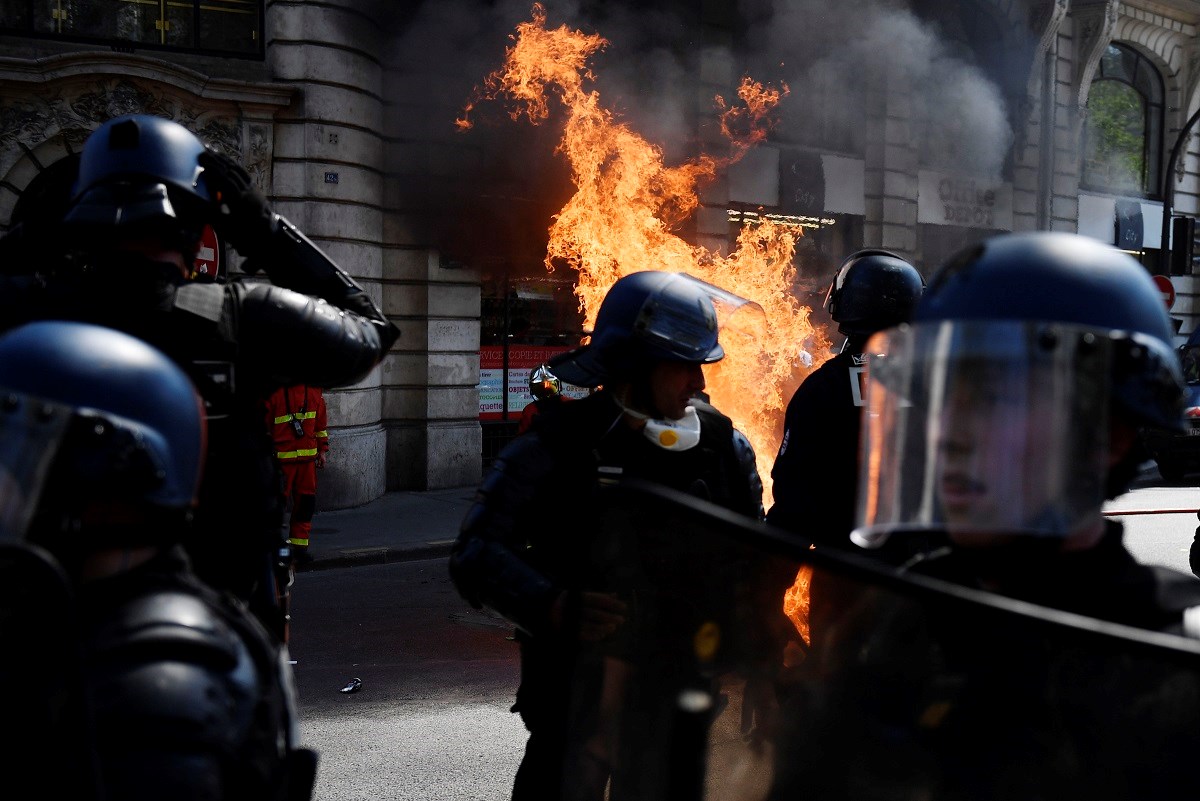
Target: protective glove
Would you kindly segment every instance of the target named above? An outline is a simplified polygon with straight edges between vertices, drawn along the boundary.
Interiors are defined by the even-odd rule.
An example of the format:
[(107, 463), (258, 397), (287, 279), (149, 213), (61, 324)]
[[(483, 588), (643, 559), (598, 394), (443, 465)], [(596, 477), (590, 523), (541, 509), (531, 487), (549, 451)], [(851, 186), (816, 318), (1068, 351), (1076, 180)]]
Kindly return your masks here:
[(613, 593), (563, 591), (555, 599), (550, 609), (551, 627), (557, 632), (562, 632), (569, 627), (576, 626), (578, 639), (587, 642), (598, 642), (613, 634), (625, 623), (628, 606)]
[(218, 234), (228, 239), (241, 255), (250, 258), (260, 253), (269, 246), (276, 228), (277, 219), (265, 197), (255, 188), (248, 171), (227, 156), (210, 148), (198, 156), (198, 163), (204, 168), (203, 177), (213, 200), (215, 212), (213, 225)]

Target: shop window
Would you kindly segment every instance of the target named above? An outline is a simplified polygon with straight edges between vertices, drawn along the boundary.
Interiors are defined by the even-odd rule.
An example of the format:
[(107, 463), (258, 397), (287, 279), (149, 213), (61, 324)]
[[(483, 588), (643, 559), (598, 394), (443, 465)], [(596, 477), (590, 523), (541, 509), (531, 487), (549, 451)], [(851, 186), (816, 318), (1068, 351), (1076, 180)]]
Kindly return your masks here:
[(1134, 49), (1118, 43), (1108, 45), (1088, 94), (1081, 183), (1087, 188), (1112, 194), (1151, 197), (1159, 195), (1159, 176), (1162, 150), (1163, 86), (1161, 75), (1151, 62)]
[(0, 33), (25, 35), (74, 41), (109, 44), (117, 48), (133, 47), (261, 57), (263, 52), (261, 35), (264, 3), (260, 0), (54, 0), (38, 2), (27, 0), (0, 0)]
[[(528, 387), (529, 372), (555, 355), (580, 345), (583, 322), (571, 281), (564, 277), (542, 275), (519, 277), (499, 270), (495, 275), (484, 274), (482, 284), (479, 405), (479, 418), (483, 427), (484, 445), (483, 459), (486, 466), (513, 436), (522, 411), (532, 400)], [(588, 391), (564, 384), (564, 393), (572, 397), (582, 397)]]

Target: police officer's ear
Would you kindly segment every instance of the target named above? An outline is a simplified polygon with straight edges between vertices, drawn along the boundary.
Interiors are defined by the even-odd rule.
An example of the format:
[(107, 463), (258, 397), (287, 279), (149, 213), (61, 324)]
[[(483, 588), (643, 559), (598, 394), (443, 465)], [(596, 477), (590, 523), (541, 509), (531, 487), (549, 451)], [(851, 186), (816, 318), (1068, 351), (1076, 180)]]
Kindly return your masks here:
[(239, 164), (229, 157), (208, 147), (198, 158), (199, 165), (205, 169), (202, 176), (209, 191), (215, 211), (213, 222), (214, 228), (236, 248), (239, 254), (249, 258), (265, 249), (276, 229), (276, 218), (266, 198), (257, 190), (249, 173)]

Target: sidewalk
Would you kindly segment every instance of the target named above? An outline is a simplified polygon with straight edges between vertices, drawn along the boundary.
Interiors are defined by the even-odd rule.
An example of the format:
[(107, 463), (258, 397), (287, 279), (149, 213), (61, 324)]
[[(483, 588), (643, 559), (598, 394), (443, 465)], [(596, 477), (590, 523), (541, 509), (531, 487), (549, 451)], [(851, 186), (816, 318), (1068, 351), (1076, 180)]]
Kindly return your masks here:
[(348, 509), (318, 512), (313, 519), (309, 551), (313, 561), (297, 569), (315, 570), (366, 564), (376, 564), (447, 556), (458, 532), (459, 526), (475, 495), (476, 486), (441, 490), (390, 492), (365, 505)]
[[(314, 518), (310, 548), (311, 562), (297, 569), (316, 570), (341, 567), (443, 557), (448, 555), (461, 523), (475, 496), (476, 486), (441, 490), (390, 492), (365, 505), (348, 509), (318, 512)], [(1159, 485), (1161, 481), (1152, 463), (1147, 463), (1133, 488)], [(1107, 504), (1109, 510), (1123, 509), (1124, 496)]]

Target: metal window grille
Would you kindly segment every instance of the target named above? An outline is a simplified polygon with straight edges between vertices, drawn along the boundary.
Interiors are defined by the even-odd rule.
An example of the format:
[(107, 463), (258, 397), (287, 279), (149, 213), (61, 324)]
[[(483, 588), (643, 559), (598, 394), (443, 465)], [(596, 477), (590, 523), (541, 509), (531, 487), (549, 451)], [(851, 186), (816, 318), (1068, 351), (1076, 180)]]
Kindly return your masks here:
[(121, 50), (135, 49), (169, 50), (259, 58), (263, 57), (262, 30), (265, 3), (261, 0), (0, 0), (0, 34), (19, 35), (60, 40), (107, 44)]

